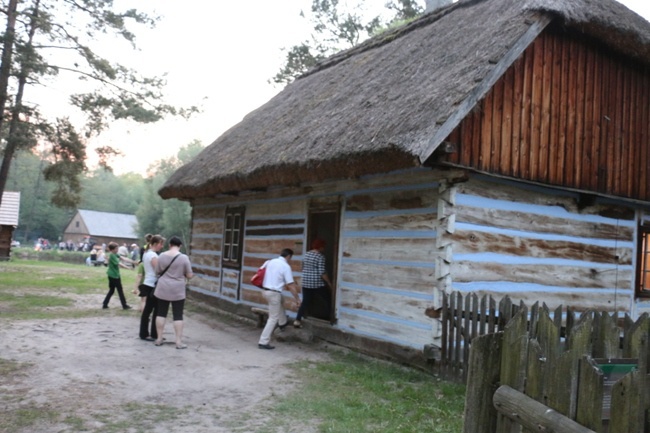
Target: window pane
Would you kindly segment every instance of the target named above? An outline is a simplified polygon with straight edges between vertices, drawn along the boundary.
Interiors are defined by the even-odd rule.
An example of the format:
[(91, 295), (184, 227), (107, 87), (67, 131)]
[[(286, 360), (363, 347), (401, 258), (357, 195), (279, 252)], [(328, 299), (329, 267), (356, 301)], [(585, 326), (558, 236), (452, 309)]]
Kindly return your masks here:
[(222, 262), (232, 267), (240, 265), (239, 261), (242, 250), (241, 247), (243, 239), (244, 211), (244, 207), (239, 207), (235, 208), (228, 208), (224, 217), (223, 248), (223, 253)]

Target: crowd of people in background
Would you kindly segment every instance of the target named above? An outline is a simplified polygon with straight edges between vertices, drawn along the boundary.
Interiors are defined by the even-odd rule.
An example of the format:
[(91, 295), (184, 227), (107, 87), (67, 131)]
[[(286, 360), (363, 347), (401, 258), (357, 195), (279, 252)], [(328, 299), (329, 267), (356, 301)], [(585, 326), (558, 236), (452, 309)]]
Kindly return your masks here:
[[(60, 251), (70, 251), (85, 252), (89, 253), (85, 261), (86, 265), (91, 266), (98, 266), (103, 265), (108, 266), (107, 257), (107, 243), (98, 244), (91, 237), (86, 237), (81, 241), (76, 243), (71, 240), (62, 240), (54, 244), (45, 238), (39, 237), (34, 244), (34, 251), (40, 251), (51, 250), (55, 248)], [(138, 262), (141, 258), (141, 251), (139, 246), (135, 242), (128, 246), (127, 243), (122, 243), (118, 248), (117, 253), (119, 256), (128, 258), (133, 261)]]
[(35, 244), (34, 249), (36, 251), (48, 250), (52, 248), (50, 243), (47, 239), (43, 238), (38, 238), (38, 239)]

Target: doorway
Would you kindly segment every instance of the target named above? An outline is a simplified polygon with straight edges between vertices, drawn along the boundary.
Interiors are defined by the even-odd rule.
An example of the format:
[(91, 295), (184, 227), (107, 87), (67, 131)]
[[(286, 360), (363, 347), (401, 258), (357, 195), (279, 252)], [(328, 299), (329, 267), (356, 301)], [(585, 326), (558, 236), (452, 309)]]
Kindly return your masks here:
[(336, 306), (337, 283), (336, 279), (337, 275), (340, 210), (340, 205), (338, 200), (334, 203), (311, 203), (308, 215), (308, 228), (307, 232), (308, 236), (307, 241), (308, 249), (314, 239), (322, 239), (326, 244), (324, 254), (326, 261), (326, 271), (332, 283), (332, 289), (330, 298), (321, 294), (317, 295), (306, 313), (307, 317), (325, 320), (333, 324), (336, 322), (335, 306)]

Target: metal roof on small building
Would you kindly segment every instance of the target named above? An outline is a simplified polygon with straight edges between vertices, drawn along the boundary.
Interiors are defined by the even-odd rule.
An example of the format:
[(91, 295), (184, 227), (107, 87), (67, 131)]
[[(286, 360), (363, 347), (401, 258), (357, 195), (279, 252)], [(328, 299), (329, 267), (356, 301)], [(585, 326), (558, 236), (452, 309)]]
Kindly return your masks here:
[(19, 220), (20, 198), (20, 192), (3, 191), (2, 202), (0, 205), (0, 225), (6, 225), (15, 227), (18, 226)]
[(137, 223), (137, 219), (135, 215), (116, 213), (103, 212), (87, 210), (78, 210), (78, 213), (86, 226), (90, 235), (95, 236), (118, 238), (137, 239), (138, 235), (136, 231)]

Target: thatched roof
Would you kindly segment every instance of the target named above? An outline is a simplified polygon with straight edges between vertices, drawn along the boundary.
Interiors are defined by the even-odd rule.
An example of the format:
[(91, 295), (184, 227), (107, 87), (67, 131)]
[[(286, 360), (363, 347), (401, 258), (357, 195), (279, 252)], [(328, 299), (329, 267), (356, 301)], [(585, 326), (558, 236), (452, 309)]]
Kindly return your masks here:
[(589, 36), (613, 49), (650, 65), (650, 23), (613, 0), (462, 0), (443, 9), (431, 13), (403, 27), (376, 37), (354, 48), (331, 57), (289, 85), (277, 95), (223, 134), (192, 161), (176, 171), (159, 191), (161, 197), (186, 199), (267, 187), (352, 177), (418, 166), (424, 162), (489, 88), (502, 72), (551, 21)]

